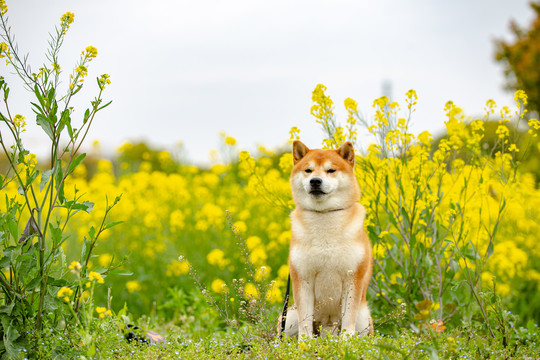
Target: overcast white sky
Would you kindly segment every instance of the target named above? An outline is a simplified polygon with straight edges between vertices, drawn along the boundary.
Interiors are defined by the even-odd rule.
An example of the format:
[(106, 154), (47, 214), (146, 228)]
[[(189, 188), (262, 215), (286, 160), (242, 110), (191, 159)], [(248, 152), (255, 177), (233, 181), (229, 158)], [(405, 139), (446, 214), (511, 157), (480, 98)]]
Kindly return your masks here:
[[(29, 59), (35, 71), (43, 64), (48, 35), (66, 11), (75, 12), (75, 20), (70, 29), (62, 51), (61, 63), (66, 80), (81, 51), (88, 45), (94, 45), (100, 53), (89, 69), (89, 80), (103, 73), (110, 74), (112, 83), (105, 95), (114, 103), (98, 116), (89, 139), (100, 139), (106, 152), (126, 141), (146, 140), (155, 145), (169, 147), (182, 140), (190, 158), (196, 162), (207, 162), (209, 150), (218, 146), (218, 133), (223, 130), (238, 139), (240, 148), (250, 150), (258, 143), (271, 147), (285, 145), (291, 126), (301, 127), (301, 137), (310, 147), (319, 147), (322, 135), (309, 113), (311, 105), (311, 92), (318, 83), (324, 83), (336, 105), (337, 118), (344, 122), (343, 100), (349, 96), (358, 101), (360, 111), (369, 117), (373, 114), (372, 101), (382, 95), (382, 83), (391, 81), (393, 100), (403, 101), (403, 93), (412, 88), (417, 91), (419, 98), (413, 127), (415, 131), (429, 130), (435, 133), (443, 128), (445, 101), (452, 100), (470, 115), (482, 114), (486, 100), (491, 98), (502, 104), (511, 104), (513, 95), (503, 90), (504, 78), (501, 64), (495, 64), (493, 38), (510, 39), (509, 21), (513, 19), (522, 25), (529, 25), (534, 17), (527, 0), (395, 0), (359, 1), (348, 0), (306, 1), (282, 0), (195, 0), (186, 1), (95, 0), (89, 1), (67, 0), (7, 0), (9, 21), (22, 53), (29, 53)], [(28, 124), (35, 124), (24, 90), (10, 79), (13, 112), (25, 114)], [(37, 150), (45, 141), (45, 137), (29, 130), (26, 145)], [(90, 100), (96, 88), (95, 82), (88, 80), (88, 91), (77, 97)], [(0, 74), (6, 75), (9, 70), (1, 64)], [(85, 110), (80, 108), (78, 114), (81, 118)]]

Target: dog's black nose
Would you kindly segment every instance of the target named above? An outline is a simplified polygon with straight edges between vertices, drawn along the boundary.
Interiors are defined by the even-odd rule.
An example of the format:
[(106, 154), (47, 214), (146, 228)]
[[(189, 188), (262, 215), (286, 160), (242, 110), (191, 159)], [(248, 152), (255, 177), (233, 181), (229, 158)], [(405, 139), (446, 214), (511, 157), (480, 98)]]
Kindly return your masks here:
[(320, 178), (315, 177), (311, 179), (310, 180), (310, 185), (313, 187), (320, 187), (322, 183), (322, 179)]

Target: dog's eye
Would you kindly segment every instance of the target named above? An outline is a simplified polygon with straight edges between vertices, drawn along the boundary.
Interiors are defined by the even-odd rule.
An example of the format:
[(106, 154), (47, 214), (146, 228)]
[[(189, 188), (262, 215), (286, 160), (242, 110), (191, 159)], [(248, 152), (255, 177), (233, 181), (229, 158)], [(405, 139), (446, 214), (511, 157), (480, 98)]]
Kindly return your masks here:
[(305, 171), (306, 173), (310, 173), (313, 171), (310, 169), (306, 169)]
[(328, 172), (326, 173), (333, 173), (337, 170), (332, 169), (330, 169), (326, 171)]

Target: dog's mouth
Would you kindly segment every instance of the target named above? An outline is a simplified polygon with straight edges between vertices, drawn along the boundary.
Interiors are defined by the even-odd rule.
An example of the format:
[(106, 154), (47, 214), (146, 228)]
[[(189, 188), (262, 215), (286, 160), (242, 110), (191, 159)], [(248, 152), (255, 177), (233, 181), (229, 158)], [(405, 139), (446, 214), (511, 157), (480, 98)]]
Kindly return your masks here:
[(313, 196), (318, 197), (325, 195), (326, 195), (326, 193), (319, 189), (313, 189), (308, 193)]

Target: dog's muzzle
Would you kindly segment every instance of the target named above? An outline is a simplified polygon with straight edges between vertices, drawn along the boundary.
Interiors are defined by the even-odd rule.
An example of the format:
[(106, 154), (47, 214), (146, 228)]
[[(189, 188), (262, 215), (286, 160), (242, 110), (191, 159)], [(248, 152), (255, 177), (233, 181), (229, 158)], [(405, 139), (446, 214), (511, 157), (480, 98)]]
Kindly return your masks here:
[(323, 181), (321, 178), (315, 177), (311, 179), (310, 180), (310, 189), (309, 194), (317, 197), (320, 196), (324, 195), (325, 193), (321, 188)]

